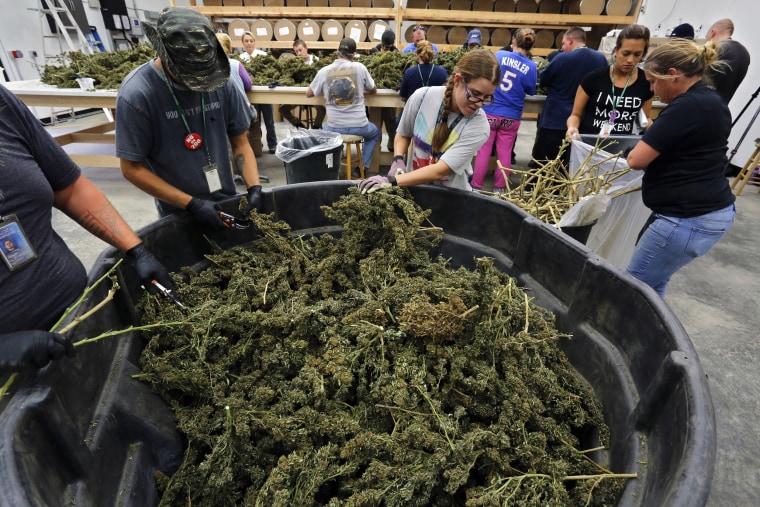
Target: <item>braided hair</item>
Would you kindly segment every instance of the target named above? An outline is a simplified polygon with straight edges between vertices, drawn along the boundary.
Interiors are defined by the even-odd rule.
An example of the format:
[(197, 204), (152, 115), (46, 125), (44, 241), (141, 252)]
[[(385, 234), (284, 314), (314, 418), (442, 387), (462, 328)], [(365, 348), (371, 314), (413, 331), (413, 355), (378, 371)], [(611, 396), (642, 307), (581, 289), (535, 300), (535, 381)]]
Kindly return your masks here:
[(466, 53), (455, 66), (446, 84), (443, 101), (443, 110), (441, 121), (436, 127), (433, 135), (432, 146), (434, 151), (439, 152), (447, 140), (450, 134), (448, 122), (448, 118), (451, 111), (453, 91), (455, 83), (455, 75), (460, 74), (465, 83), (480, 78), (488, 79), (492, 84), (497, 85), (500, 80), (500, 67), (493, 53), (487, 49), (478, 49)]

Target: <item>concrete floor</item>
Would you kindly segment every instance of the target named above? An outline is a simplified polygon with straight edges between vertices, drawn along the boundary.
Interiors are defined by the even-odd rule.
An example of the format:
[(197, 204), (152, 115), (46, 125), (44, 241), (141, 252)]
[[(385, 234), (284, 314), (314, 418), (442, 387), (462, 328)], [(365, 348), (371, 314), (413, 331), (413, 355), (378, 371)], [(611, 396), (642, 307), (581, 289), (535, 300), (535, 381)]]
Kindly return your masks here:
[[(760, 228), (760, 197), (756, 187), (747, 186), (737, 200), (737, 220), (731, 231), (710, 252), (679, 271), (672, 279), (666, 299), (690, 336), (698, 352), (708, 378), (716, 414), (718, 449), (709, 506), (760, 506), (760, 373), (755, 369), (760, 361), (760, 346), (757, 338), (760, 327), (760, 286), (753, 272), (752, 262), (760, 259), (760, 242), (754, 235)], [(82, 171), (101, 188), (132, 227), (138, 230), (157, 218), (152, 199), (122, 179), (119, 169), (87, 168)], [(99, 252), (107, 246), (84, 231), (75, 223), (58, 212), (54, 217), (54, 226), (89, 269)], [(263, 184), (265, 188), (286, 183), (283, 162), (266, 152), (258, 160), (260, 174), (269, 177), (270, 183)], [(535, 133), (535, 122), (527, 121), (522, 124), (516, 148), (518, 167), (525, 167), (529, 158)], [(277, 122), (276, 128), (279, 140), (286, 137), (288, 124)], [(52, 128), (58, 130), (72, 128), (71, 124), (65, 123)], [(98, 121), (98, 116), (79, 120), (75, 123)], [(385, 136), (380, 146), (386, 146)]]

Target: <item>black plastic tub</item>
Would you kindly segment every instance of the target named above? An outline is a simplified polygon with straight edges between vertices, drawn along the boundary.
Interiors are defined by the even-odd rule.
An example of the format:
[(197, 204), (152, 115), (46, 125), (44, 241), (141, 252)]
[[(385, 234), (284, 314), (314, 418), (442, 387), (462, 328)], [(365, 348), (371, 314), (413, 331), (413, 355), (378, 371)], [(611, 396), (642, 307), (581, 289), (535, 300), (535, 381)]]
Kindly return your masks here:
[[(440, 251), (456, 265), (473, 266), (475, 257), (492, 256), (499, 267), (530, 289), (537, 303), (555, 312), (559, 329), (574, 335), (563, 343), (570, 360), (602, 401), (612, 437), (607, 459), (613, 472), (638, 473), (638, 479), (628, 481), (619, 506), (704, 506), (711, 484), (716, 448), (714, 414), (705, 376), (689, 338), (668, 306), (649, 288), (615, 269), (578, 243), (507, 202), (472, 193), (422, 186), (410, 190), (421, 206), (432, 210), (431, 220), (447, 233)], [(74, 358), (58, 361), (42, 371), (16, 379), (12, 395), (0, 401), (0, 506), (152, 506), (159, 497), (151, 474), (156, 470), (173, 472), (181, 461), (183, 446), (168, 409), (141, 381), (133, 379), (143, 343), (135, 333), (82, 347)], [(161, 220), (140, 231), (147, 245), (171, 270), (196, 263), (210, 250), (204, 234), (225, 248), (255, 240), (255, 230), (201, 231), (184, 215)], [(318, 207), (331, 203), (347, 192), (350, 183), (337, 181), (282, 186), (264, 191), (265, 210), (288, 222), (295, 233), (340, 232), (337, 226), (327, 221)], [(119, 273), (123, 287), (116, 301), (74, 333), (79, 337), (92, 336), (108, 329), (124, 328), (136, 322), (134, 303), (140, 296), (137, 279), (127, 267)], [(96, 280), (120, 255), (110, 248), (102, 253), (89, 279)], [(105, 286), (92, 300), (99, 301), (106, 290)], [(227, 202), (224, 208), (233, 212), (235, 202)]]

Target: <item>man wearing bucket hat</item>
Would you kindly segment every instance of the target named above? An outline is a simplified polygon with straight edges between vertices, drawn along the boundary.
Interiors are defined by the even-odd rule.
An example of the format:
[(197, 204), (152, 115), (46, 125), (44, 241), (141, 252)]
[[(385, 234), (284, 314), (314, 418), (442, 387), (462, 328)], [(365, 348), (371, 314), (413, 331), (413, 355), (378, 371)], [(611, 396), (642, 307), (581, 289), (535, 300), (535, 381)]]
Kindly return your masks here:
[(170, 7), (162, 10), (155, 26), (145, 22), (145, 32), (158, 54), (156, 59), (137, 68), (124, 79), (117, 95), (116, 130), (116, 153), (119, 158), (122, 172), (126, 179), (156, 199), (156, 206), (161, 217), (186, 209), (198, 223), (216, 229), (225, 227), (215, 202), (237, 194), (228, 152), (229, 141), (236, 162), (242, 169), (242, 176), (248, 189), (248, 205), (245, 214), (261, 207), (261, 189), (256, 161), (246, 134), (251, 122), (250, 106), (229, 79), (230, 63), (207, 18), (194, 9)]

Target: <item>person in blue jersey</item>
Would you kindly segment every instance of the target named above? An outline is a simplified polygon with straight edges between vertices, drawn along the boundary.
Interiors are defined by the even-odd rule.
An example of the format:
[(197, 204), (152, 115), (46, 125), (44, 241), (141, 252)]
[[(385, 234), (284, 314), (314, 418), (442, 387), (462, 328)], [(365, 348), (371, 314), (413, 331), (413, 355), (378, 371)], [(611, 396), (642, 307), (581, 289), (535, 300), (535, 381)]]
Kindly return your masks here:
[[(513, 51), (498, 51), (495, 56), (500, 65), (502, 78), (494, 93), (494, 103), (483, 107), (489, 123), (490, 136), (477, 153), (471, 185), (475, 189), (482, 189), (484, 177), (487, 173), (492, 151), (495, 144), (497, 157), (503, 166), (511, 168), (511, 155), (521, 122), (525, 96), (535, 94), (536, 90), (537, 70), (536, 65), (527, 55), (535, 43), (535, 31), (529, 27), (516, 30), (512, 40)], [(505, 174), (497, 169), (494, 176), (494, 192), (503, 192), (506, 186)]]

